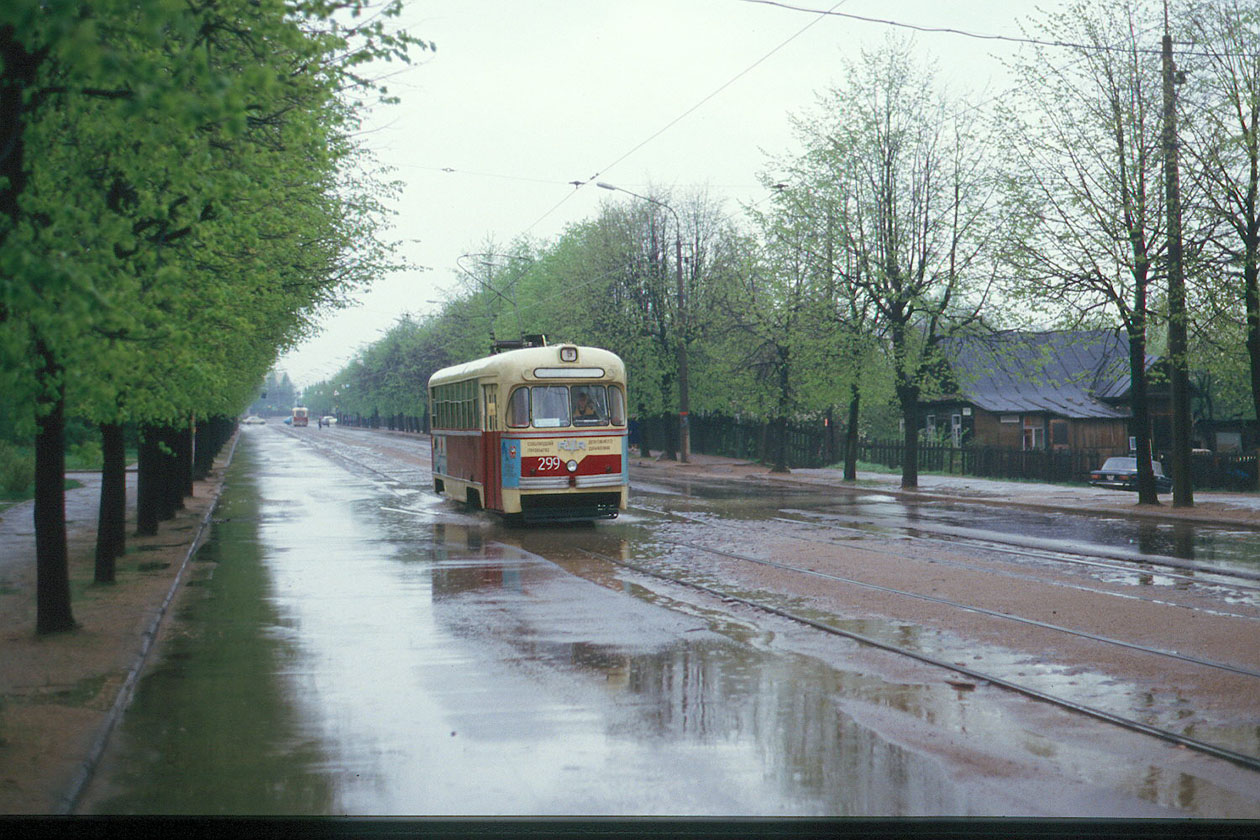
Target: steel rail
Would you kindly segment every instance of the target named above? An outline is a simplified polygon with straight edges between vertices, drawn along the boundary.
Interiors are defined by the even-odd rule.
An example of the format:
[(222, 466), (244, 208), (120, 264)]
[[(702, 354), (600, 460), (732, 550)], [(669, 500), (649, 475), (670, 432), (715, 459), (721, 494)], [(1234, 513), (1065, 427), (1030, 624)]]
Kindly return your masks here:
[(1201, 741), (1090, 706), (1073, 701), (973, 669), (890, 644), (868, 636), (839, 628), (773, 606), (721, 591), (705, 585), (659, 572), (637, 564), (584, 548), (579, 548), (582, 552), (615, 565), (630, 569), (642, 574), (707, 593), (728, 602), (739, 603), (754, 609), (781, 617), (829, 634), (849, 639), (874, 648), (900, 655), (1035, 699), (1133, 731), (1148, 735), (1209, 756), (1227, 761), (1250, 770), (1260, 772), (1260, 758)]
[[(931, 562), (987, 573), (994, 574), (1111, 597), (1140, 601), (1146, 603), (1183, 608), (1211, 615), (1247, 621), (1260, 622), (1260, 615), (1255, 616), (1185, 604), (1170, 600), (1099, 588), (1066, 581), (1054, 580), (1014, 571), (987, 569), (963, 562), (934, 558)], [(1041, 553), (1013, 550), (1000, 544), (988, 544), (982, 541), (940, 540), (942, 544), (954, 547), (972, 547), (986, 552), (1094, 567), (1128, 575), (1155, 574), (1174, 580), (1184, 581), (1207, 587), (1232, 587), (1239, 590), (1260, 590), (1244, 584), (1215, 582), (1168, 572), (1148, 572), (1127, 567), (1078, 560), (1051, 552)], [(824, 545), (840, 546), (902, 559), (916, 560), (910, 554), (837, 540), (798, 535), (791, 538)], [(772, 520), (787, 524), (806, 525), (811, 523), (774, 516)], [(859, 530), (841, 526), (841, 530)]]
[[(1260, 573), (1240, 569), (1230, 570), (1207, 566), (1190, 561), (1159, 555), (1138, 554), (1123, 552), (1103, 546), (1095, 551), (1070, 550), (1066, 548), (1046, 548), (1035, 545), (1036, 539), (1023, 538), (998, 532), (983, 532), (983, 536), (967, 533), (975, 530), (940, 524), (934, 528), (920, 525), (911, 525), (872, 523), (874, 527), (896, 528), (911, 532), (912, 538), (949, 544), (953, 543), (994, 544), (1011, 553), (1019, 554), (1018, 547), (1030, 551), (1051, 551), (1064, 556), (1077, 557), (1067, 562), (1122, 569), (1127, 567), (1107, 565), (1098, 561), (1111, 561), (1115, 563), (1140, 563), (1192, 572), (1260, 583)], [(1232, 584), (1250, 589), (1260, 589), (1260, 585)], [(1178, 576), (1184, 579), (1202, 583), (1202, 578)], [(832, 527), (852, 529), (852, 526), (837, 525)], [(1167, 571), (1168, 576), (1177, 576)]]
[(1141, 652), (1170, 658), (1196, 665), (1231, 672), (1250, 677), (1260, 678), (1260, 672), (1239, 666), (1203, 659), (1172, 651), (1142, 645), (1019, 616), (929, 595), (908, 591), (759, 558), (674, 540), (660, 539), (661, 542), (699, 551), (855, 586), (876, 591), (917, 599), (983, 615), (999, 618)]
[[(1002, 542), (999, 534), (989, 538), (954, 536), (946, 537), (931, 535), (928, 529), (921, 526), (873, 524), (871, 529), (839, 524), (826, 520), (815, 522), (772, 516), (770, 520), (803, 526), (813, 526), (853, 532), (865, 536), (902, 536), (891, 533), (894, 528), (915, 533), (903, 535), (908, 539), (912, 539), (952, 546), (973, 545), (987, 550), (1127, 573), (1137, 572), (1132, 565), (1115, 565), (1119, 563), (1132, 564), (1137, 563), (1170, 568), (1223, 578), (1250, 581), (1260, 581), (1260, 573), (1224, 570), (1170, 558), (1146, 556), (1120, 556), (1102, 553), (1095, 555), (1050, 549), (1038, 550), (1028, 546), (1019, 547), (1019, 543)], [(1248, 591), (1260, 591), (1260, 585), (1227, 581), (1214, 581), (1175, 572), (1159, 571), (1160, 575), (1201, 585), (1231, 586)], [(710, 524), (670, 511), (659, 510), (639, 504), (634, 506), (643, 511), (677, 518), (699, 524)]]

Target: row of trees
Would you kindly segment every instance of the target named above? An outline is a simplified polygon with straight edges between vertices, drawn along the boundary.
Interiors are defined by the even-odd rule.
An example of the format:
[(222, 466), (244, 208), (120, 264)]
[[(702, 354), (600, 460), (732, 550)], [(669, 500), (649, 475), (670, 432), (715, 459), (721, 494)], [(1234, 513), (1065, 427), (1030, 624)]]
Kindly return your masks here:
[[(845, 417), (851, 444), (861, 423), (887, 418), (886, 405), (896, 405), (905, 433), (904, 487), (916, 486), (919, 401), (937, 387), (946, 339), (963, 332), (1024, 326), (1123, 327), (1130, 341), (1133, 405), (1139, 446), (1149, 453), (1147, 353), (1164, 348), (1169, 309), (1168, 198), (1180, 198), (1192, 351), (1183, 360), (1215, 378), (1212, 406), (1255, 417), (1260, 403), (1260, 299), (1257, 294), (1260, 79), (1260, 4), (1238, 0), (1180, 3), (1169, 21), (1179, 45), (1175, 68), (1161, 61), (1164, 8), (1146, 0), (1080, 0), (1030, 26), (1031, 47), (1010, 68), (1018, 86), (985, 103), (971, 103), (945, 97), (913, 43), (892, 41), (848, 66), (841, 84), (820, 94), (815, 110), (793, 118), (800, 149), (770, 160), (764, 181), (770, 197), (747, 209), (739, 223), (702, 193), (681, 196), (657, 189), (646, 200), (608, 203), (596, 218), (573, 226), (554, 242), (484, 243), (462, 263), (466, 286), (435, 317), (404, 320), (337, 375), (307, 392), (313, 410), (368, 414), (422, 413), (424, 379), (438, 367), (485, 353), (490, 336), (537, 332), (617, 349), (626, 359), (633, 385), (632, 406), (642, 415), (677, 408), (680, 366), (674, 348), (683, 340), (690, 363), (692, 407), (786, 420), (806, 413)], [(1180, 131), (1177, 145), (1164, 136), (1166, 78), (1175, 85)], [(684, 294), (674, 294), (674, 237), (683, 239)], [(1180, 149), (1180, 189), (1171, 189), (1169, 148)], [(1151, 481), (1139, 501), (1157, 503)], [(853, 445), (845, 467), (853, 476)]]
[(38, 633), (73, 628), (68, 585), (63, 485), (65, 417), (99, 423), (106, 460), (97, 579), (113, 580), (113, 560), (123, 549), (123, 426), (141, 427), (141, 531), (157, 528), (147, 506), (187, 484), (181, 479), (154, 482), (173, 452), (190, 461), (192, 428), (222, 430), (205, 418), (233, 417), (247, 405), (280, 351), (302, 338), (319, 311), (339, 305), (345, 292), (387, 267), (388, 250), (378, 237), (385, 186), (375, 181), (353, 139), (361, 103), (377, 89), (359, 71), (369, 59), (404, 58), (416, 41), (388, 26), (398, 3), (374, 11), (365, 0), (223, 0), (213, 3), (116, 0), (87, 4), (13, 0), (0, 7), (0, 387), (12, 404), (17, 433), (33, 437), (36, 455), (35, 510), (38, 578)]

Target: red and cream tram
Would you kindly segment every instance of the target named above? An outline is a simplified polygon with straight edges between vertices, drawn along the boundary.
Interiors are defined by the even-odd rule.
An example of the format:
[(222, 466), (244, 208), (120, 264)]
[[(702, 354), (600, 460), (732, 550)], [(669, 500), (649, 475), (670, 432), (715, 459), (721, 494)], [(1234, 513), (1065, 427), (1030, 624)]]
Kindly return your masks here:
[(565, 344), (548, 346), (539, 338), (539, 346), (522, 347), (438, 371), (429, 379), (434, 487), (442, 495), (529, 522), (614, 518), (626, 507), (628, 495), (628, 449), (624, 363), (609, 350)]

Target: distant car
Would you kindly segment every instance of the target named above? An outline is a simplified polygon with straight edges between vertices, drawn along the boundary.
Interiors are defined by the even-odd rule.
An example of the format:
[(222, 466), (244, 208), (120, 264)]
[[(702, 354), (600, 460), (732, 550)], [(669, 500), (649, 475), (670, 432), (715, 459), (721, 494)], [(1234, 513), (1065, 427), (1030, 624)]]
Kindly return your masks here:
[(253, 425), (266, 424), (267, 420), (257, 415), (250, 415), (242, 420), (241, 423), (247, 425)]
[(321, 423), (325, 426), (329, 426), (336, 425), (338, 421), (336, 417), (331, 415), (326, 415), (321, 418)]
[[(1098, 470), (1091, 471), (1089, 483), (1094, 486), (1137, 491), (1137, 457), (1109, 457)], [(1172, 491), (1172, 479), (1163, 474), (1161, 463), (1153, 460), (1152, 465), (1157, 493), (1167, 493)]]

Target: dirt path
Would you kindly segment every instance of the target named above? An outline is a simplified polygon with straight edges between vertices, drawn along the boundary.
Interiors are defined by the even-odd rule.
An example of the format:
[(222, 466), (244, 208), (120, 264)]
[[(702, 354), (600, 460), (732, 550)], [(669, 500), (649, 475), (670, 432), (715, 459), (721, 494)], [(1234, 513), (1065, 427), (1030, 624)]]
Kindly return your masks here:
[(46, 637), (36, 636), (33, 502), (21, 503), (0, 514), (0, 814), (51, 814), (67, 812), (96, 759), (113, 722), (125, 706), (147, 656), (166, 630), (164, 619), (182, 590), (182, 573), (217, 499), (231, 450), (230, 442), (205, 481), (195, 483), (194, 494), (172, 521), (162, 523), (155, 537), (134, 536), (135, 475), (128, 474), (129, 526), (126, 555), (117, 562), (116, 584), (93, 584), (95, 536), (100, 483), (98, 474), (78, 473), (71, 476), (85, 485), (67, 492), (66, 506), (72, 609), (79, 629)]

